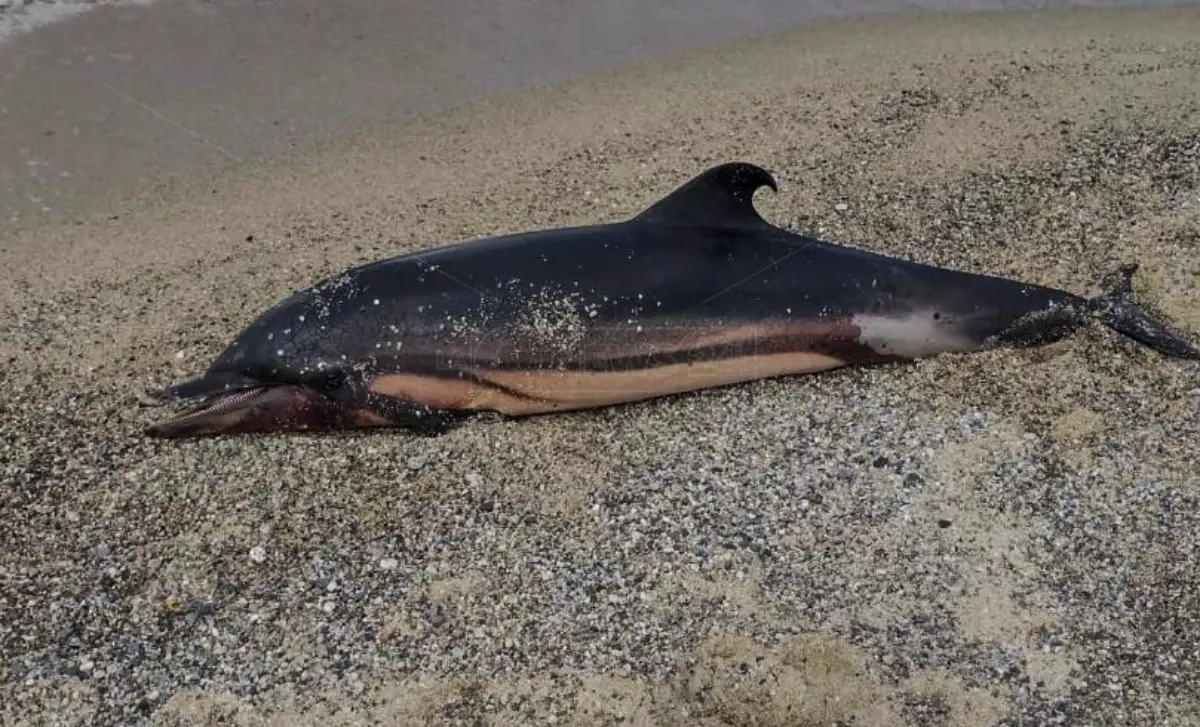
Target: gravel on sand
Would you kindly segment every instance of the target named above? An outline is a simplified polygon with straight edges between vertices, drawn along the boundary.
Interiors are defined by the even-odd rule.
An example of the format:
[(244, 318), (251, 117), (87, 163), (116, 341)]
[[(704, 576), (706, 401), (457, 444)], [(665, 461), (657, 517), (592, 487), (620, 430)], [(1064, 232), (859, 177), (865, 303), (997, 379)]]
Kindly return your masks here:
[(198, 371), (259, 310), (322, 275), (371, 258), (481, 235), (627, 217), (709, 164), (743, 158), (775, 171), (782, 189), (756, 198), (767, 219), (834, 240), (933, 263), (1096, 293), (1100, 278), (1124, 262), (1140, 262), (1136, 291), (1184, 330), (1200, 330), (1200, 11), (1200, 7), (912, 17), (828, 23), (499, 99), (404, 128), (373, 128), (299, 156), (158, 190), (78, 224), (18, 231), (0, 241), (7, 280), (0, 296), (0, 710), (4, 724), (87, 725), (613, 724), (664, 725), (1180, 725), (1200, 722), (1200, 371), (1098, 329), (1034, 352), (1000, 352), (759, 383), (614, 409), (512, 422), (484, 417), (440, 438), (398, 434), (147, 441), (139, 429), (161, 413), (136, 406), (138, 392)]

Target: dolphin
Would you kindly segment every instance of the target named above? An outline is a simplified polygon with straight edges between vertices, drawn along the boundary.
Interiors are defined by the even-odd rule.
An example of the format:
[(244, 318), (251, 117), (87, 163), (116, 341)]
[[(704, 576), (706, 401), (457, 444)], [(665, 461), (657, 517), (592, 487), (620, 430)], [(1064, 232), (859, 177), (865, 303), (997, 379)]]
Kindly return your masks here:
[(464, 418), (483, 411), (518, 417), (615, 405), (769, 378), (997, 348), (1039, 346), (1062, 339), (1089, 322), (1098, 322), (1167, 356), (1200, 361), (1200, 349), (1134, 304), (1131, 282), (1135, 264), (1117, 270), (1102, 295), (1091, 299), (1040, 285), (926, 265), (799, 235), (766, 222), (755, 209), (752, 196), (763, 186), (779, 192), (772, 173), (752, 163), (732, 162), (709, 168), (630, 219), (614, 223), (536, 231), (463, 242), (377, 261), (345, 271), (291, 296), (250, 323), (201, 376), (150, 394), (156, 404), (191, 403), (192, 407), (146, 428), (151, 437), (174, 437), (271, 431), (395, 427), (428, 434), (444, 433)]

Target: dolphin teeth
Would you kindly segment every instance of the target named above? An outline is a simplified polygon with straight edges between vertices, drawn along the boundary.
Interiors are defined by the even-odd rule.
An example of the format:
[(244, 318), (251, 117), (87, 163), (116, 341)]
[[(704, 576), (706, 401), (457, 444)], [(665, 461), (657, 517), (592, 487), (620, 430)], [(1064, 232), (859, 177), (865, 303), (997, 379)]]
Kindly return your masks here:
[(185, 424), (200, 418), (219, 414), (235, 409), (260, 396), (269, 387), (258, 387), (229, 394), (218, 394), (205, 397), (198, 403), (184, 410), (167, 420), (163, 425), (176, 425)]
[(184, 416), (188, 416), (196, 414), (208, 414), (219, 413), (236, 407), (262, 394), (268, 387), (258, 387), (227, 394), (219, 394), (206, 397), (187, 412)]

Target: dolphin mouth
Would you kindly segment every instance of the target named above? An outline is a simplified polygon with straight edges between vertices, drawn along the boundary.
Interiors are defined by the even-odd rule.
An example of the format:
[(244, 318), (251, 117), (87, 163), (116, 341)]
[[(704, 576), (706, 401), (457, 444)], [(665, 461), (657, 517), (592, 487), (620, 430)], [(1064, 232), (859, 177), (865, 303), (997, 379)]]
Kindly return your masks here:
[(205, 402), (213, 402), (225, 395), (241, 393), (264, 388), (272, 385), (238, 372), (230, 371), (210, 371), (198, 377), (160, 389), (142, 392), (138, 397), (139, 403), (145, 406), (155, 407), (171, 404), (181, 404), (201, 400)]
[(146, 432), (149, 436), (163, 438), (212, 434), (235, 430), (256, 410), (261, 411), (265, 408), (279, 408), (279, 404), (286, 404), (283, 398), (292, 399), (282, 386), (257, 386), (252, 388), (207, 396), (199, 402), (177, 414), (147, 427)]

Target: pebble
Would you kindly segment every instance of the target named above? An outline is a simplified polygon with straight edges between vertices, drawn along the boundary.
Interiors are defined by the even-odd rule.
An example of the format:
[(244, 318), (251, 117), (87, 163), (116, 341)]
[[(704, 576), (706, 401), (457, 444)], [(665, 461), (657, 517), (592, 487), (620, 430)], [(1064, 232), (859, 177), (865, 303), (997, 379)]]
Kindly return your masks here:
[(445, 621), (444, 609), (438, 604), (434, 603), (428, 607), (426, 616), (430, 623), (436, 627), (442, 625)]

